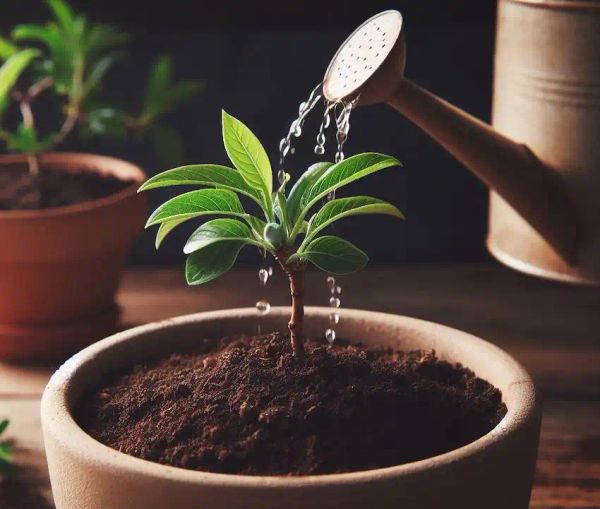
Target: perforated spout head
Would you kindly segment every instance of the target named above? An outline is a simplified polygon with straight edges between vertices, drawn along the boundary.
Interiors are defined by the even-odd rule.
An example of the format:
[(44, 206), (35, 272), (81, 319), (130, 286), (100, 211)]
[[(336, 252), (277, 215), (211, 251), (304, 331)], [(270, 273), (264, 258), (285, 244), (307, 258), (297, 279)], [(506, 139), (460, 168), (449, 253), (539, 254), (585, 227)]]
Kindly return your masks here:
[(388, 10), (373, 16), (357, 28), (340, 47), (332, 59), (326, 71), (323, 83), (323, 93), (329, 101), (349, 101), (359, 96), (359, 104), (364, 105), (387, 101), (394, 93), (403, 77), (406, 55), (402, 16), (397, 10)]

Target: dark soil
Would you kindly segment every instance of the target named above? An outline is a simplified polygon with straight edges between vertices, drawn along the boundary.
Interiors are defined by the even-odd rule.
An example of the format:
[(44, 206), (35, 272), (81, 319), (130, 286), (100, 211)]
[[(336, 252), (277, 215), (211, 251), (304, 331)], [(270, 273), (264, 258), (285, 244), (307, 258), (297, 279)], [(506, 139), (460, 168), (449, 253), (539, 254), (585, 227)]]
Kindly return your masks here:
[(435, 352), (413, 352), (406, 354), (389, 350), (374, 350), (343, 344), (330, 348), (317, 341), (307, 341), (305, 359), (295, 362), (287, 341), (278, 334), (220, 340), (215, 348), (215, 342), (206, 340), (198, 350), (137, 366), (89, 394), (78, 412), (79, 422), (88, 433), (101, 442), (125, 453), (155, 462), (196, 470), (241, 474), (300, 475), (355, 471), (396, 465), (440, 454), (472, 442), (493, 429), (507, 412), (499, 391), (463, 367), (436, 360)]
[(30, 210), (51, 208), (74, 204), (108, 196), (132, 184), (114, 177), (86, 171), (66, 172), (53, 169), (41, 168), (39, 174), (33, 175), (23, 168), (0, 169), (0, 210)]

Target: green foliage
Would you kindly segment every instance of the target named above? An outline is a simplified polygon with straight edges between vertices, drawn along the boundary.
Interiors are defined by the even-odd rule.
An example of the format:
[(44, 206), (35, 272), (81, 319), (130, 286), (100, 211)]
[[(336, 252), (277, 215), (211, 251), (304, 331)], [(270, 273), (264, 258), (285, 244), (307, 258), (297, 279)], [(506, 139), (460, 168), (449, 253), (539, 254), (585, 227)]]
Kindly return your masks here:
[(304, 250), (298, 252), (297, 256), (305, 258), (323, 271), (335, 274), (347, 274), (361, 270), (368, 262), (368, 256), (358, 248), (346, 240), (333, 236), (323, 236), (314, 240), (308, 244)]
[(0, 68), (0, 115), (9, 103), (9, 95), (22, 73), (33, 59), (39, 56), (40, 52), (34, 49), (25, 49), (12, 54)]
[[(124, 109), (102, 103), (101, 96), (108, 73), (118, 61), (123, 58), (125, 45), (131, 41), (131, 35), (111, 26), (92, 22), (83, 15), (75, 12), (65, 0), (46, 0), (52, 19), (44, 24), (21, 24), (12, 29), (11, 40), (0, 38), (0, 61), (6, 60), (0, 71), (0, 113), (10, 105), (9, 96), (21, 75), (28, 70), (30, 86), (17, 102), (32, 102), (41, 91), (51, 89), (64, 107), (64, 122), (45, 138), (45, 143), (31, 141), (39, 138), (31, 117), (27, 121), (30, 139), (26, 141), (22, 133), (12, 133), (6, 128), (0, 130), (0, 138), (6, 142), (9, 150), (31, 154), (36, 154), (59, 144), (79, 126), (83, 134), (108, 136), (123, 139), (132, 134), (148, 138), (154, 145), (159, 156), (168, 164), (180, 163), (183, 158), (183, 142), (178, 132), (164, 122), (164, 116), (190, 99), (202, 89), (199, 81), (174, 82), (171, 60), (165, 56), (160, 57), (151, 70), (146, 87), (146, 95), (139, 114), (128, 113)], [(44, 85), (41, 90), (36, 90), (40, 83)]]
[(18, 52), (18, 47), (12, 43), (8, 40), (0, 36), (0, 60), (5, 61), (17, 52)]
[[(0, 476), (6, 475), (11, 467), (12, 452), (12, 448), (11, 443), (0, 440)], [(0, 420), (0, 436), (5, 432), (11, 422), (7, 419), (2, 419), (4, 420)]]
[(225, 148), (230, 159), (248, 185), (250, 187), (261, 192), (262, 204), (268, 219), (273, 219), (272, 188), (272, 169), (266, 151), (256, 136), (241, 122), (223, 111), (222, 117), (223, 137)]
[[(313, 165), (300, 177), (286, 196), (285, 185), (273, 193), (272, 170), (265, 150), (257, 138), (242, 122), (223, 112), (223, 138), (226, 150), (235, 169), (220, 165), (204, 164), (185, 166), (166, 171), (151, 178), (141, 187), (141, 191), (170, 186), (196, 186), (208, 188), (187, 192), (165, 202), (149, 218), (147, 226), (160, 224), (156, 242), (157, 248), (173, 229), (192, 218), (209, 215), (229, 216), (208, 221), (199, 227), (188, 239), (183, 252), (188, 255), (186, 267), (186, 277), (189, 284), (203, 284), (230, 270), (243, 246), (250, 245), (271, 252), (284, 267), (303, 268), (308, 262), (329, 273), (344, 274), (362, 269), (368, 261), (367, 255), (348, 241), (332, 235), (319, 235), (333, 223), (348, 217), (367, 214), (381, 214), (403, 219), (402, 213), (394, 205), (379, 199), (366, 196), (355, 196), (336, 199), (328, 202), (310, 215), (313, 208), (331, 192), (383, 169), (400, 165), (397, 159), (382, 154), (370, 153), (356, 155), (336, 164), (323, 162)], [(238, 196), (245, 197), (260, 205), (264, 220), (246, 212)]]

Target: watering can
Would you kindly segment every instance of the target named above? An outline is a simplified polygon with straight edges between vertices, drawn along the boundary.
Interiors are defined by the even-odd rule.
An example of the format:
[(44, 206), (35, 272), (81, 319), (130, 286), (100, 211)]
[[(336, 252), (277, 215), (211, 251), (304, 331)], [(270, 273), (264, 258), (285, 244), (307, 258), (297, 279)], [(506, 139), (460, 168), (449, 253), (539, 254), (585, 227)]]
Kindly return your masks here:
[(600, 283), (600, 0), (500, 0), (498, 8), (493, 109), (493, 124), (489, 125), (464, 112), (404, 77), (406, 54), (403, 19), (398, 11), (385, 11), (364, 22), (342, 45), (331, 61), (324, 78), (323, 93), (329, 101), (357, 99), (359, 105), (387, 103), (425, 131), (486, 184), (491, 191), (487, 247), (497, 259), (514, 269), (545, 278), (575, 283), (596, 284)]

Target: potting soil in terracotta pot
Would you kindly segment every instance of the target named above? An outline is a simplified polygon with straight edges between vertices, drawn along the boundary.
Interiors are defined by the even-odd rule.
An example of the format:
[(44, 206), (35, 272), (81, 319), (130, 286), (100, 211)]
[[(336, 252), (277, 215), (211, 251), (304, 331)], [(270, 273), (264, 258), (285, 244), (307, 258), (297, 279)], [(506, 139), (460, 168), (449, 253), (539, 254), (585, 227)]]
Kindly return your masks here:
[(0, 171), (0, 210), (34, 210), (65, 206), (105, 197), (122, 190), (129, 186), (133, 182), (123, 180), (111, 175), (104, 175), (87, 171), (78, 171), (74, 170), (66, 172), (51, 168), (41, 168), (38, 174), (33, 174), (23, 167), (15, 167)]
[(294, 360), (288, 341), (278, 333), (265, 336), (204, 341), (199, 349), (138, 365), (119, 373), (92, 390), (77, 412), (81, 426), (96, 439), (122, 452), (159, 463), (203, 471), (257, 475), (299, 475), (350, 472), (397, 465), (441, 454), (470, 443), (491, 431), (507, 413), (500, 391), (462, 366), (437, 360), (434, 351), (409, 353), (341, 344), (329, 347), (319, 341), (307, 341), (305, 358)]
[(114, 331), (119, 314), (115, 296), (129, 248), (143, 227), (146, 216), (145, 200), (136, 191), (145, 178), (143, 170), (128, 162), (100, 155), (69, 153), (45, 153), (39, 157), (39, 173), (35, 175), (29, 173), (26, 157), (16, 154), (0, 156), (0, 360), (49, 361), (63, 360), (72, 353)]

